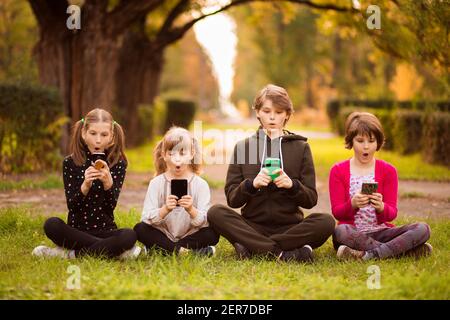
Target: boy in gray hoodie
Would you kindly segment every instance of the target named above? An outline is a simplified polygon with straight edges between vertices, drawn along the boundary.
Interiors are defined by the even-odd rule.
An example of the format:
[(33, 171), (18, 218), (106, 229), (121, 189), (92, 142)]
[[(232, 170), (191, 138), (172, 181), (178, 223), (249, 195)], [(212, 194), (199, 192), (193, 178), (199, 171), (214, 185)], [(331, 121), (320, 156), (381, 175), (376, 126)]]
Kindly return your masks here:
[[(335, 222), (332, 216), (328, 214), (313, 213), (304, 218), (301, 207), (309, 209), (315, 206), (318, 198), (315, 183), (315, 172), (311, 152), (306, 138), (287, 131), (284, 127), (293, 111), (292, 103), (285, 89), (274, 85), (267, 85), (256, 97), (253, 106), (261, 125), (257, 132), (252, 136), (237, 143), (228, 169), (225, 190), (228, 205), (232, 208), (241, 208), (241, 214), (223, 205), (216, 205), (210, 208), (207, 215), (210, 226), (218, 233), (232, 243), (239, 258), (248, 258), (254, 254), (274, 256), (281, 261), (313, 262), (313, 249), (321, 246), (334, 231)], [(275, 158), (280, 164), (280, 168), (272, 172), (264, 167), (267, 158)]]

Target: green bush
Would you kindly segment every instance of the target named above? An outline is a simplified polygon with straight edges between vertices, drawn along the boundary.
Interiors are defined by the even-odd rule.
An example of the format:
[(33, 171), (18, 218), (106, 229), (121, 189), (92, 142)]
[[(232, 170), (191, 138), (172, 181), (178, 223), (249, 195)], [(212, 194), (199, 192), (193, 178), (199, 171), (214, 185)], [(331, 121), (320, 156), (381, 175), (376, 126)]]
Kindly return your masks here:
[(140, 105), (138, 108), (138, 114), (139, 130), (137, 138), (137, 144), (145, 143), (150, 141), (156, 135), (163, 134), (162, 130), (165, 128), (158, 124), (163, 124), (166, 116), (166, 104), (159, 98), (155, 98), (153, 105)]
[(165, 101), (160, 97), (157, 97), (154, 102), (153, 107), (153, 135), (163, 135), (164, 133), (165, 120), (167, 116), (167, 105)]
[(340, 110), (338, 116), (336, 117), (334, 122), (335, 130), (339, 135), (344, 136), (345, 134), (345, 122), (348, 116), (353, 112), (358, 110), (355, 108), (349, 107), (347, 107)]
[(336, 120), (339, 114), (340, 108), (341, 108), (339, 100), (330, 100), (332, 101), (328, 102), (326, 109), (328, 117), (330, 121), (331, 125), (333, 131), (338, 132), (338, 123), (336, 123)]
[(425, 161), (432, 163), (445, 165), (449, 168), (450, 164), (450, 113), (438, 112), (433, 112), (425, 115), (424, 119), (422, 155)]
[(343, 106), (342, 105), (342, 100), (334, 99), (335, 100), (330, 100), (327, 104), (326, 109), (327, 115), (329, 119), (332, 131), (339, 134), (339, 135), (343, 135), (342, 113)]
[(16, 172), (30, 172), (58, 168), (61, 160), (59, 145), (63, 126), (68, 120), (63, 114), (63, 106), (57, 91), (50, 89), (32, 85), (0, 84), (0, 170), (5, 173)]
[(332, 99), (327, 104), (327, 114), (330, 120), (332, 130), (339, 133), (341, 129), (339, 126), (341, 125), (340, 120), (335, 118), (340, 114), (341, 109), (351, 107), (359, 110), (364, 109), (369, 109), (373, 110), (372, 113), (377, 112), (374, 110), (392, 110), (396, 109), (419, 110), (429, 110), (446, 112), (450, 112), (450, 101), (397, 101), (385, 99), (373, 100), (349, 99)]
[(383, 129), (385, 136), (385, 143), (383, 147), (383, 149), (388, 150), (393, 150), (394, 148), (393, 130), (394, 122), (393, 115), (392, 111), (385, 109), (375, 109), (374, 108), (373, 113), (380, 121), (383, 127)]
[(421, 150), (422, 125), (423, 117), (424, 113), (420, 111), (406, 110), (398, 110), (393, 113), (392, 117), (396, 121), (393, 121), (392, 135), (394, 142), (394, 149), (401, 154), (411, 154), (417, 152)]
[(167, 101), (167, 109), (165, 125), (165, 130), (167, 130), (172, 126), (177, 126), (185, 128), (188, 128), (193, 121), (196, 111), (196, 107), (195, 103), (191, 101), (187, 101), (171, 99)]

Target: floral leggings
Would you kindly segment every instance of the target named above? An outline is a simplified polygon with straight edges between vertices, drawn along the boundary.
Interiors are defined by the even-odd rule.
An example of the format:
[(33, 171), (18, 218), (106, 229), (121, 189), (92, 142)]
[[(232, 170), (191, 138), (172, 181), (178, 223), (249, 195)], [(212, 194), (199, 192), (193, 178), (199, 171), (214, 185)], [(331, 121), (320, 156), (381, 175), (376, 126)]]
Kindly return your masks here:
[(333, 243), (336, 250), (342, 244), (354, 249), (362, 251), (367, 251), (379, 258), (386, 258), (400, 255), (423, 244), (429, 239), (431, 231), (429, 226), (425, 223), (415, 223), (402, 226), (383, 229), (375, 231), (362, 232), (357, 230), (355, 226), (347, 224), (342, 224), (337, 226), (333, 235)]

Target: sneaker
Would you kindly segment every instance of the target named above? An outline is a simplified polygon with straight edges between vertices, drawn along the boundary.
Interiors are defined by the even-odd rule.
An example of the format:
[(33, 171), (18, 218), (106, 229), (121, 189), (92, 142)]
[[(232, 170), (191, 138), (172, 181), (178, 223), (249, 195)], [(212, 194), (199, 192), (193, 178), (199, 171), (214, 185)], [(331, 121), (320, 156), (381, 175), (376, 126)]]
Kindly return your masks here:
[(251, 253), (246, 247), (241, 244), (236, 242), (233, 245), (236, 252), (237, 258), (241, 260), (251, 258)]
[(178, 252), (177, 250), (177, 254), (181, 256), (188, 255), (191, 251), (191, 250), (184, 247), (179, 247)]
[(432, 245), (428, 243), (424, 243), (424, 244), (418, 246), (410, 250), (405, 253), (406, 256), (411, 256), (417, 258), (424, 257), (428, 256), (432, 254), (433, 249)]
[(205, 247), (196, 249), (190, 249), (183, 247), (179, 247), (178, 252), (177, 250), (178, 255), (182, 256), (190, 254), (191, 252), (199, 255), (206, 256), (214, 256), (216, 251), (216, 250), (215, 246), (209, 246)]
[(278, 256), (278, 260), (286, 262), (292, 261), (301, 262), (311, 262), (314, 260), (312, 247), (308, 245), (304, 245), (303, 247), (287, 251), (282, 251), (279, 257)]
[(33, 249), (32, 254), (33, 256), (40, 257), (57, 257), (65, 259), (68, 259), (75, 258), (75, 255), (73, 250), (67, 250), (61, 247), (57, 247), (53, 248), (46, 246), (41, 245)]
[(206, 256), (211, 257), (215, 255), (216, 250), (215, 246), (209, 246), (205, 247), (197, 249), (193, 249), (192, 251), (197, 254), (204, 256)]
[(341, 260), (362, 260), (365, 253), (366, 252), (362, 251), (356, 250), (344, 245), (340, 245), (337, 251), (337, 258)]
[(137, 258), (142, 250), (140, 246), (135, 245), (134, 247), (122, 253), (119, 257), (119, 259), (124, 260), (133, 260)]

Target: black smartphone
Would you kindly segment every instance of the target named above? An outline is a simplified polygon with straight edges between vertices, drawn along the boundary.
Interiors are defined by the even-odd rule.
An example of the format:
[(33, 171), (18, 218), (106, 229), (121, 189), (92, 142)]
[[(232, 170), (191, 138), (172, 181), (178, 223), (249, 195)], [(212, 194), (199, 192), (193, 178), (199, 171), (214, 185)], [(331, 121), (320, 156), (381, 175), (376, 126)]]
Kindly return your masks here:
[(183, 196), (188, 194), (188, 183), (187, 179), (172, 179), (171, 182), (171, 195), (174, 195), (178, 197), (178, 200), (182, 198)]
[(106, 155), (107, 154), (100, 152), (96, 153), (93, 153), (92, 156), (95, 168), (98, 170), (102, 169), (104, 165), (102, 162), (98, 162), (97, 160), (103, 160), (106, 164), (107, 160)]
[(376, 192), (377, 192), (378, 184), (377, 182), (364, 182), (362, 183), (361, 192), (363, 194), (370, 195)]

